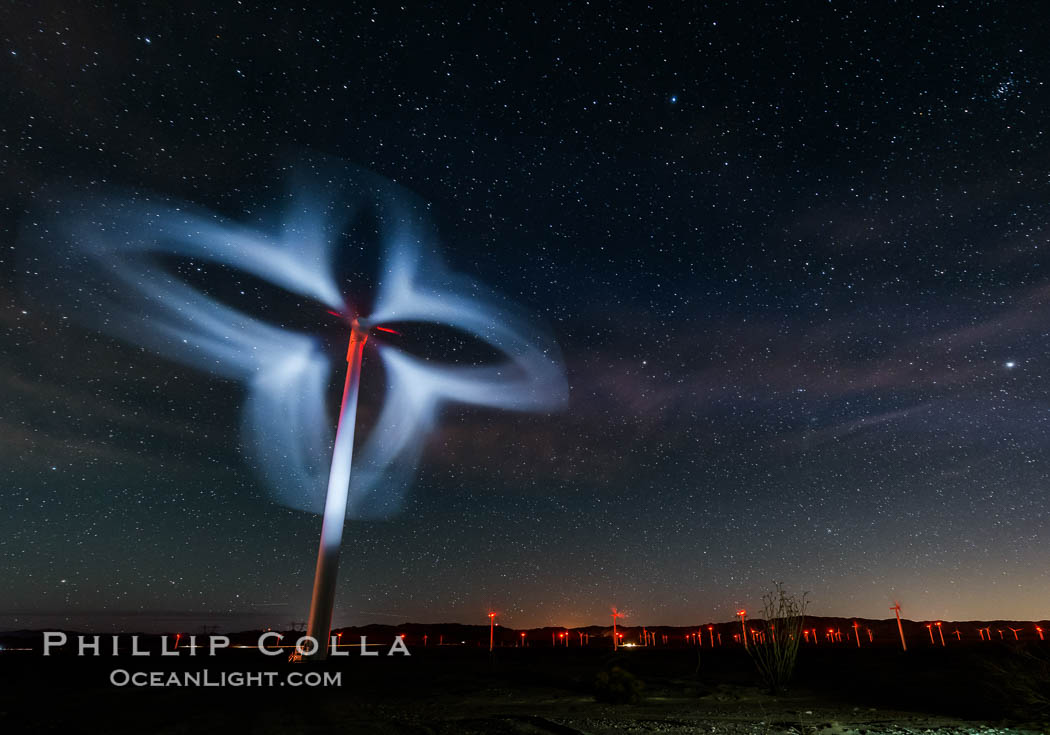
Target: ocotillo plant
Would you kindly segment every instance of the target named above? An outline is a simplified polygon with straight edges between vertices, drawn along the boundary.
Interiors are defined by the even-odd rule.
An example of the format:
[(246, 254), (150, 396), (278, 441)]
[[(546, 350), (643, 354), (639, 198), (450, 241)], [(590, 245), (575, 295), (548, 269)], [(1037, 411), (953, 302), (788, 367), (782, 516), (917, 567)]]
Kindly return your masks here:
[(782, 583), (776, 582), (773, 590), (763, 595), (764, 613), (764, 635), (753, 640), (747, 650), (755, 664), (762, 681), (773, 694), (780, 692), (793, 674), (800, 645), (808, 592), (799, 597), (785, 591)]

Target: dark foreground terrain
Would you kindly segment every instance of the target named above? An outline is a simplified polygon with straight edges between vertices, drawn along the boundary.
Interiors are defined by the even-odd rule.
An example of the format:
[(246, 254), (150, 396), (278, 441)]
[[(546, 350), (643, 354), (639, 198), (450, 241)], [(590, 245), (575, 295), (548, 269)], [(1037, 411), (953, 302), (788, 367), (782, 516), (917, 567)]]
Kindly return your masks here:
[[(268, 659), (254, 650), (231, 650), (212, 658), (41, 656), (38, 650), (0, 652), (0, 733), (414, 733), (454, 734), (637, 733), (816, 733), (822, 734), (1048, 732), (1046, 705), (1050, 696), (1046, 652), (1040, 645), (996, 645), (910, 651), (835, 648), (802, 650), (797, 675), (788, 692), (775, 697), (760, 690), (750, 661), (742, 650), (644, 649), (613, 651), (599, 649), (503, 648), (491, 656), (485, 648), (452, 646), (414, 648), (411, 656), (349, 657), (323, 664), (288, 663), (282, 658)], [(214, 680), (223, 672), (273, 671), (276, 677), (271, 687), (117, 687), (109, 682), (114, 669), (169, 673), (208, 669)], [(327, 671), (342, 674), (339, 686), (308, 688), (281, 684), (288, 672)], [(596, 701), (596, 695), (614, 699), (639, 688), (644, 698), (633, 704)], [(596, 683), (616, 666), (609, 685)]]

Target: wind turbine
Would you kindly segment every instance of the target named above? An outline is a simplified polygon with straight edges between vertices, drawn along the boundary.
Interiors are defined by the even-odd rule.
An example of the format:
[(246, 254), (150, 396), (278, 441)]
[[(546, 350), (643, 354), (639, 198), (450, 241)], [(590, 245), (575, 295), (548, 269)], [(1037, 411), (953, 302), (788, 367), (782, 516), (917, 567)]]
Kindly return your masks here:
[[(306, 154), (292, 175), (290, 203), (283, 212), (252, 219), (270, 223), (266, 228), (225, 218), (191, 203), (143, 194), (55, 192), (45, 210), (18, 238), (41, 275), (29, 285), (44, 299), (110, 335), (243, 385), (245, 397), (242, 433), (275, 501), (299, 511), (324, 512), (308, 626), (317, 659), (327, 656), (339, 558), (346, 516), (377, 519), (396, 515), (428, 434), (444, 404), (455, 404), (524, 411), (561, 408), (568, 402), (568, 385), (558, 347), (539, 325), (478, 281), (449, 269), (438, 253), (424, 204), (393, 182), (337, 161)], [(338, 311), (349, 323), (348, 366), (323, 507), (320, 498), (327, 448), (325, 405), (329, 358), (320, 339), (211, 297), (160, 258), (200, 261), (239, 273)], [(503, 355), (498, 362), (471, 366), (441, 365), (384, 344), (378, 350), (386, 380), (385, 399), (368, 440), (360, 445), (353, 497), (349, 491), (362, 353), (369, 336), (396, 322), (431, 323), (460, 330)], [(374, 214), (383, 266), (372, 307), (365, 318), (348, 310), (337, 258), (355, 218)]]
[(897, 601), (890, 609), (895, 611), (903, 650), (906, 651), (907, 649), (900, 616), (901, 607)]

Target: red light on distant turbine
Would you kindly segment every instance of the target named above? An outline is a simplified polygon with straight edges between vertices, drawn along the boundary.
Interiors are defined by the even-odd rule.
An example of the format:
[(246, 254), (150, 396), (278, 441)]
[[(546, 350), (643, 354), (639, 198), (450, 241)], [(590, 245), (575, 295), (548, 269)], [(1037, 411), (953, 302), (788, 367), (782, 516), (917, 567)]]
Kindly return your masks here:
[(395, 330), (390, 328), (377, 326), (378, 327), (374, 327), (375, 330), (383, 332), (390, 333), (401, 336), (401, 333)]

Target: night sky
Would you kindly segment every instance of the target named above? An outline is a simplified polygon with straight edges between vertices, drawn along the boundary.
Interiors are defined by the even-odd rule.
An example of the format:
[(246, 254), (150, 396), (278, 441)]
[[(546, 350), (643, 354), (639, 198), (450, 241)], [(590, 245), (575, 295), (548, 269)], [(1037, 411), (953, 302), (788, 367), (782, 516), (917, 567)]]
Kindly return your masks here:
[[(0, 10), (0, 386), (0, 626), (146, 629), (275, 627), (306, 619), (321, 519), (274, 503), (241, 444), (242, 386), (102, 334), (40, 298), (40, 274), (21, 236), (51, 186), (153, 192), (245, 221), (280, 191), (284, 163), (302, 150), (346, 161), (387, 177), (428, 203), (447, 262), (519, 303), (561, 346), (571, 392), (565, 411), (529, 414), (452, 406), (442, 416), (401, 514), (388, 521), (351, 522), (346, 530), (334, 624), (485, 621), (491, 608), (514, 627), (607, 623), (613, 604), (634, 624), (685, 624), (731, 619), (739, 606), (755, 609), (774, 579), (810, 596), (813, 614), (888, 617), (895, 599), (909, 618), (1042, 618), (1050, 605), (1050, 267), (1050, 149), (1045, 18), (1038, 5), (968, 2), (957, 5), (818, 3), (647, 7), (640, 3), (561, 7), (419, 5), (277, 10), (245, 4), (185, 3), (180, 10), (133, 4), (46, 3)], [(332, 417), (339, 403), (346, 332), (318, 306), (215, 267), (186, 277), (288, 327), (315, 334), (333, 346)], [(366, 350), (361, 432), (381, 399), (381, 365)], [(347, 271), (347, 293), (376, 274), (375, 254), (362, 247)], [(440, 359), (478, 359), (471, 346), (422, 345)]]

